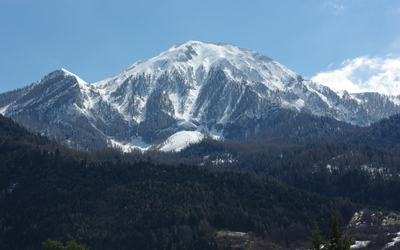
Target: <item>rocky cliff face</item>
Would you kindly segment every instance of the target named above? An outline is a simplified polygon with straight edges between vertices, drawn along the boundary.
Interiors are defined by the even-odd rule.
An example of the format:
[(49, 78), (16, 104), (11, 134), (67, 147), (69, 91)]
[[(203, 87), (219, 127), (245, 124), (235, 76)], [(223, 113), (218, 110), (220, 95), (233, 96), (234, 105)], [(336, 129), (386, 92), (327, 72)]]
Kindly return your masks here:
[(191, 131), (197, 135), (200, 131), (219, 137), (235, 138), (238, 128), (245, 133), (254, 133), (261, 122), (273, 122), (273, 114), (278, 110), (287, 110), (294, 114), (301, 112), (319, 116), (326, 116), (357, 125), (364, 126), (393, 114), (400, 113), (400, 98), (371, 93), (350, 94), (346, 92), (336, 92), (324, 86), (305, 80), (298, 74), (291, 71), (279, 63), (254, 51), (229, 44), (191, 41), (183, 44), (178, 44), (156, 57), (134, 63), (115, 76), (93, 84), (88, 84), (75, 75), (65, 70), (55, 71), (36, 83), (23, 89), (0, 94), (0, 112), (5, 115), (11, 117), (31, 130), (57, 139), (65, 144), (82, 149), (97, 149), (109, 145), (120, 146), (127, 150), (136, 146), (147, 147), (153, 144), (161, 143), (171, 136), (181, 131)]

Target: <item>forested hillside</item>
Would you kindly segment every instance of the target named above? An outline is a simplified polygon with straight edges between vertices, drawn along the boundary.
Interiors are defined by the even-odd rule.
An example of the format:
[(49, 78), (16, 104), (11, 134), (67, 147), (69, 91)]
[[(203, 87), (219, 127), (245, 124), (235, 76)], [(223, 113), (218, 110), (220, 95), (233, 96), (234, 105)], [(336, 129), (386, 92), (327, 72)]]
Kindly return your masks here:
[[(400, 204), (397, 197), (400, 190), (400, 150), (399, 146), (400, 138), (400, 115), (396, 115), (365, 128), (340, 125), (340, 132), (335, 135), (328, 131), (334, 131), (332, 121), (326, 118), (316, 119), (311, 124), (307, 123), (303, 125), (301, 130), (307, 130), (309, 135), (309, 142), (299, 141), (290, 141), (290, 137), (293, 133), (286, 133), (289, 137), (280, 142), (273, 143), (263, 138), (241, 141), (229, 141), (221, 142), (210, 140), (193, 145), (180, 152), (178, 157), (161, 155), (158, 158), (170, 158), (170, 162), (183, 161), (193, 164), (197, 164), (211, 168), (244, 171), (275, 178), (302, 189), (333, 197), (348, 197), (354, 202), (400, 210)], [(317, 128), (325, 127), (327, 131), (309, 131), (313, 125)], [(311, 135), (319, 135), (319, 140), (312, 139)], [(284, 138), (285, 133), (278, 133)], [(293, 125), (292, 129), (298, 127)]]
[(328, 198), (296, 189), (271, 178), (260, 178), (252, 174), (210, 170), (195, 166), (155, 164), (148, 161), (124, 162), (117, 160), (100, 162), (71, 151), (57, 149), (53, 152), (46, 149), (52, 143), (45, 139), (28, 133), (9, 120), (2, 118), (2, 129), (2, 137), (0, 147), (1, 163), (0, 230), (0, 243), (4, 249), (40, 249), (40, 243), (49, 238), (65, 241), (74, 239), (95, 249), (218, 249), (214, 237), (215, 230), (222, 230), (251, 232), (269, 242), (275, 242), (285, 246), (307, 245), (307, 233), (314, 220), (328, 220), (334, 209), (338, 208), (341, 212), (344, 222), (350, 218), (356, 206), (347, 200), (338, 198)]
[[(246, 232), (263, 241), (267, 248), (274, 249), (278, 246), (290, 248), (303, 248), (311, 247), (308, 237), (314, 221), (319, 221), (320, 225), (328, 225), (334, 209), (339, 209), (342, 226), (346, 225), (354, 213), (365, 206), (377, 206), (384, 210), (389, 209), (400, 210), (400, 203), (396, 197), (400, 190), (398, 168), (400, 161), (397, 144), (385, 143), (398, 133), (396, 116), (358, 131), (344, 143), (326, 141), (294, 144), (266, 142), (262, 140), (230, 141), (221, 142), (209, 140), (194, 145), (178, 153), (153, 152), (124, 154), (115, 149), (106, 149), (91, 153), (78, 151), (66, 148), (41, 136), (33, 135), (7, 118), (0, 116), (0, 245), (5, 249), (41, 249), (41, 243), (49, 238), (64, 242), (75, 240), (93, 249), (224, 249), (216, 231), (231, 231)], [(388, 133), (386, 137), (373, 137), (377, 133)]]

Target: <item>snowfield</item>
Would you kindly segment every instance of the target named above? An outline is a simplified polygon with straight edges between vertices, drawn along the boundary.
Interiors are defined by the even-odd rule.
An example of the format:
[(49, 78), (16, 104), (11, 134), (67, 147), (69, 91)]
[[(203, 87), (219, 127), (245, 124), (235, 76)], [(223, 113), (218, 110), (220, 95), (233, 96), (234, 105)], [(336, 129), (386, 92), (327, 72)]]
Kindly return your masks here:
[(202, 141), (205, 136), (205, 134), (201, 132), (197, 131), (181, 131), (176, 133), (171, 136), (163, 143), (160, 145), (159, 150), (166, 152), (178, 152), (185, 148), (191, 144), (194, 144), (199, 142)]

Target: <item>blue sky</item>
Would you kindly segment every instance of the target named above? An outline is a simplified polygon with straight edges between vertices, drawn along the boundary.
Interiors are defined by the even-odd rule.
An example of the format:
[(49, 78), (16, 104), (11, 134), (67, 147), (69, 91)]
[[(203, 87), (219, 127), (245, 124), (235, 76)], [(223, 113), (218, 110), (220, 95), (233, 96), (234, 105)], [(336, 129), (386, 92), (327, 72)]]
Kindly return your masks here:
[(96, 82), (116, 74), (124, 68), (139, 60), (155, 56), (177, 43), (181, 43), (193, 39), (207, 41), (217, 41), (229, 43), (255, 50), (279, 62), (308, 79), (329, 82), (337, 88), (352, 88), (352, 91), (371, 90), (378, 88), (400, 89), (400, 0), (291, 0), (274, 1), (260, 0), (204, 0), (200, 1), (182, 0), (144, 0), (140, 1), (103, 0), (0, 0), (0, 93), (29, 85), (54, 70), (64, 68), (76, 74), (87, 82)]

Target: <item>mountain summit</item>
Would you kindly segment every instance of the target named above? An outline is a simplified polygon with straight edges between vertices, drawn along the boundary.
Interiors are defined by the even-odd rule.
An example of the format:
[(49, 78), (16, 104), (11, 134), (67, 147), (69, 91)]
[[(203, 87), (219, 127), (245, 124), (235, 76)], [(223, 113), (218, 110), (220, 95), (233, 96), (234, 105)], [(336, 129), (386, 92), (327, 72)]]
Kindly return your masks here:
[[(171, 126), (195, 129), (200, 125), (207, 126), (219, 123), (223, 124), (237, 119), (234, 114), (239, 106), (243, 106), (246, 99), (252, 92), (261, 94), (260, 98), (265, 99), (268, 91), (284, 90), (292, 83), (301, 77), (297, 74), (292, 72), (282, 65), (256, 52), (229, 44), (217, 43), (208, 43), (196, 41), (190, 41), (183, 44), (176, 45), (167, 51), (154, 58), (138, 62), (128, 67), (119, 74), (113, 77), (94, 84), (105, 99), (123, 115), (125, 120), (136, 123), (141, 124), (139, 131), (143, 132), (151, 127), (158, 129), (164, 129)], [(253, 107), (246, 113), (259, 113), (259, 107)], [(144, 136), (146, 141), (153, 141), (147, 135), (139, 133)]]
[(345, 91), (340, 93), (333, 91), (327, 87), (305, 80), (298, 74), (291, 71), (281, 64), (255, 51), (224, 43), (193, 41), (176, 45), (155, 57), (137, 62), (129, 66), (116, 75), (96, 83), (88, 84), (77, 76), (65, 70), (59, 70), (49, 74), (40, 81), (22, 89), (0, 94), (0, 112), (5, 115), (11, 117), (32, 130), (54, 138), (70, 146), (83, 149), (93, 149), (109, 146), (118, 146), (128, 150), (138, 146), (142, 148), (154, 147), (163, 150), (174, 149), (172, 145), (183, 145), (196, 142), (207, 136), (223, 138), (234, 138), (247, 136), (258, 131), (261, 124), (272, 123), (276, 113), (283, 110), (292, 114), (304, 113), (320, 116), (326, 116), (357, 125), (364, 126), (395, 113), (400, 113), (399, 98), (372, 93), (350, 94)]

